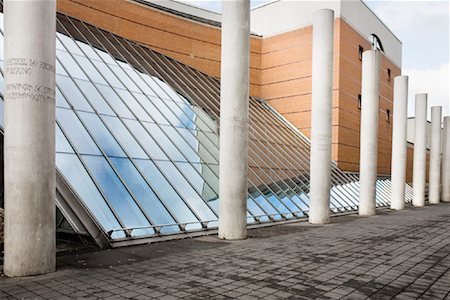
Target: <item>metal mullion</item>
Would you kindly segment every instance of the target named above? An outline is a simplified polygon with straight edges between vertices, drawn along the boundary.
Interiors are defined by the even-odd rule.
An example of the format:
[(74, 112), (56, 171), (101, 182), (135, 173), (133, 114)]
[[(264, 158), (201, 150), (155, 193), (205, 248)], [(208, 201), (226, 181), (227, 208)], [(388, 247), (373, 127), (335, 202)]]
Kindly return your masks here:
[[(192, 185), (190, 181), (186, 177), (184, 173), (180, 171), (178, 167), (175, 163), (174, 165), (177, 170), (178, 170), (181, 175), (188, 183), (191, 187), (203, 201), (215, 216), (218, 217), (217, 213), (215, 211), (210, 205), (207, 200), (206, 202), (201, 195), (198, 192)], [(174, 146), (186, 160), (189, 164), (190, 163), (186, 158), (185, 154), (181, 151), (174, 141), (171, 139), (169, 135), (166, 135)], [(136, 98), (136, 101), (141, 108), (145, 111), (150, 118), (153, 119), (152, 117), (147, 111), (140, 103)], [(161, 125), (155, 122), (154, 122), (157, 127), (165, 134), (164, 130), (161, 129)], [(126, 76), (135, 84), (134, 80), (125, 73)], [(202, 177), (195, 168), (194, 167), (195, 172), (197, 172), (200, 177)], [(214, 191), (209, 185), (206, 181), (204, 182)], [(146, 131), (149, 132), (145, 126), (143, 126)], [(185, 140), (181, 135), (177, 132), (182, 139)], [(119, 64), (119, 68), (123, 70), (121, 66)], [(123, 81), (119, 78), (117, 79), (121, 82)], [(100, 43), (99, 44), (103, 45), (100, 41), (96, 40)], [(189, 143), (185, 143), (190, 147)], [(111, 56), (111, 55), (108, 51), (107, 53)], [(116, 49), (119, 54), (120, 52)], [(188, 204), (185, 201), (186, 205)], [(133, 97), (134, 97), (132, 93), (131, 93)], [(180, 195), (181, 199), (184, 199), (181, 197)], [(162, 116), (164, 117), (163, 113)], [(173, 127), (174, 129), (174, 126), (170, 126)], [(156, 142), (155, 138), (154, 141)], [(163, 172), (160, 173), (164, 174)], [(151, 133), (150, 136), (152, 136)], [(159, 143), (158, 146), (160, 146)], [(111, 71), (114, 73), (112, 70)]]
[[(260, 191), (261, 195), (263, 195), (266, 199), (269, 204), (281, 215), (282, 215), (274, 205), (266, 198), (264, 194)], [(290, 209), (286, 207), (284, 203), (279, 199), (278, 199), (283, 206), (287, 208), (286, 209), (290, 211)], [(150, 67), (156, 72), (154, 73), (160, 74), (151, 66)], [(272, 192), (276, 198), (278, 198), (276, 194)], [(254, 202), (259, 206), (259, 205), (255, 200)], [(260, 208), (264, 211), (265, 211), (261, 206)], [(206, 137), (209, 139), (209, 138), (207, 135)], [(212, 143), (213, 145), (215, 144), (213, 143)], [(256, 173), (255, 176), (257, 176)], [(254, 184), (252, 183), (251, 183), (252, 185)], [(252, 172), (254, 173), (253, 170)], [(177, 83), (176, 85), (178, 85)], [(212, 133), (214, 133), (213, 131)], [(248, 209), (247, 210), (248, 212)]]
[[(202, 221), (200, 217), (195, 213), (193, 209), (181, 196), (175, 187), (171, 186), (175, 189), (174, 190), (183, 202), (190, 210), (193, 214), (196, 219), (200, 222), (198, 223), (202, 223)], [(128, 154), (125, 154), (129, 157), (128, 158), (132, 163), (144, 179), (147, 183), (148, 185), (148, 181), (145, 176), (144, 177), (141, 171), (134, 162)], [(143, 126), (141, 122), (137, 117), (131, 109), (130, 112), (130, 113), (134, 115), (136, 117), (136, 121), (139, 122), (146, 132), (152, 137), (152, 136), (145, 127), (146, 126)], [(166, 176), (160, 169), (156, 164), (154, 164), (164, 178), (170, 183)], [(103, 122), (102, 118), (100, 118), (102, 122), (111, 134), (115, 140), (115, 138), (114, 136), (107, 125)], [(126, 103), (121, 97), (121, 96), (116, 93), (116, 94), (122, 101), (126, 106), (128, 109), (128, 105), (126, 105)], [(128, 130), (135, 140), (137, 141), (137, 140), (126, 125), (124, 123), (125, 128), (128, 129)], [(161, 204), (165, 207), (166, 207), (160, 197), (158, 195), (158, 198)], [(173, 217), (176, 222), (177, 220), (177, 218), (168, 210), (167, 210), (172, 217)], [(127, 153), (120, 144), (116, 141), (121, 148), (124, 152), (125, 153)], [(146, 154), (149, 158), (149, 160), (151, 160), (150, 157), (147, 152), (143, 149), (142, 149)], [(102, 62), (106, 64), (109, 69), (108, 63), (104, 62), (102, 58), (100, 56), (100, 59), (102, 59)], [(99, 74), (109, 83), (103, 75), (102, 73)], [(110, 69), (111, 72), (117, 77), (114, 72)], [(131, 194), (134, 200), (135, 198), (131, 193), (130, 191), (130, 196)], [(159, 147), (160, 145), (155, 141), (157, 140), (153, 139), (158, 145)], [(142, 148), (141, 144), (138, 141), (138, 143), (141, 147)], [(185, 231), (181, 228), (180, 226), (180, 230), (183, 231)], [(88, 39), (86, 39), (86, 37), (84, 38), (88, 41), (90, 40)], [(121, 81), (118, 77), (117, 79), (121, 82)], [(154, 191), (151, 187), (150, 185), (149, 187)], [(179, 224), (183, 224), (181, 221)], [(102, 96), (103, 98), (103, 94), (100, 93)], [(139, 104), (139, 103), (137, 100), (136, 102)], [(115, 172), (117, 171), (113, 168)], [(119, 120), (121, 119), (118, 116)], [(119, 176), (120, 180), (122, 179)], [(109, 161), (109, 160), (107, 161), (111, 164)], [(83, 35), (82, 33), (79, 34)], [(114, 87), (113, 90), (115, 91)], [(108, 101), (107, 104), (109, 105)], [(91, 45), (90, 45), (91, 47), (93, 46)], [(95, 64), (94, 67), (95, 69)]]
[[(288, 199), (288, 200), (292, 202), (292, 203), (295, 207), (299, 208), (299, 211), (303, 212), (303, 210), (299, 207), (297, 205), (294, 201), (292, 201), (289, 195), (279, 186), (277, 182), (274, 181), (273, 184), (278, 186), (279, 190), (283, 192)], [(274, 173), (279, 178), (281, 182), (282, 182), (286, 181), (280, 177), (279, 176), (276, 172), (273, 171), (273, 168), (268, 167), (267, 169)], [(292, 212), (292, 211), (280, 198), (279, 200), (282, 205), (290, 211)], [(291, 189), (290, 185), (289, 185), (285, 183), (289, 190), (290, 188), (294, 194), (298, 194), (296, 192)], [(268, 186), (274, 195), (275, 197), (279, 198), (276, 193), (273, 193), (273, 190)], [(283, 170), (279, 168), (274, 168), (279, 170), (284, 173), (284, 171)], [(262, 170), (266, 175), (267, 176), (266, 172), (262, 168), (258, 168)], [(255, 154), (258, 158), (260, 156), (255, 153)], [(250, 151), (254, 151), (250, 148), (249, 149)], [(171, 70), (172, 73), (175, 71)], [(149, 57), (149, 58), (153, 60), (153, 59)], [(272, 161), (270, 158), (268, 159)], [(164, 62), (161, 63), (164, 64)], [(262, 160), (263, 162), (265, 161), (263, 160)], [(267, 177), (270, 178), (270, 176)]]
[[(133, 159), (127, 154), (131, 162), (148, 186), (155, 194), (161, 204), (166, 210), (173, 219), (180, 224), (182, 224), (165, 203), (159, 194), (148, 181), (148, 180), (143, 174), (139, 167), (135, 163)], [(124, 126), (130, 133), (135, 140), (139, 145), (146, 155), (150, 158), (149, 154), (144, 149), (141, 144), (132, 133), (131, 131), (119, 116), (113, 107), (109, 103), (108, 101), (104, 101), (117, 116), (120, 121)], [(102, 122), (111, 134), (123, 151), (127, 153), (120, 144), (114, 136), (108, 126), (104, 123), (102, 117), (101, 119), (101, 114), (98, 114)], [(98, 89), (95, 84), (94, 85), (99, 94), (105, 99), (103, 94)], [(101, 72), (99, 72), (100, 76), (107, 82), (108, 82)], [(78, 33), (86, 40), (88, 40), (81, 32)], [(84, 73), (89, 77), (86, 73), (83, 68), (81, 68)], [(85, 54), (83, 50), (79, 47), (80, 51)], [(195, 213), (194, 215), (198, 220), (199, 218)], [(121, 99), (119, 95), (113, 90), (120, 99)], [(98, 71), (95, 65), (92, 66)], [(134, 115), (134, 114), (130, 109), (130, 113)], [(78, 30), (73, 23), (71, 24)], [(84, 56), (90, 60), (87, 55)], [(63, 29), (64, 25), (60, 24)], [(180, 226), (180, 230), (183, 231), (183, 230)], [(128, 109), (130, 108), (125, 104)], [(137, 116), (135, 120), (137, 121)], [(162, 172), (160, 173), (164, 176)], [(180, 195), (178, 196), (182, 199)], [(116, 76), (114, 73), (113, 71), (114, 76)], [(93, 46), (89, 45), (91, 47)]]

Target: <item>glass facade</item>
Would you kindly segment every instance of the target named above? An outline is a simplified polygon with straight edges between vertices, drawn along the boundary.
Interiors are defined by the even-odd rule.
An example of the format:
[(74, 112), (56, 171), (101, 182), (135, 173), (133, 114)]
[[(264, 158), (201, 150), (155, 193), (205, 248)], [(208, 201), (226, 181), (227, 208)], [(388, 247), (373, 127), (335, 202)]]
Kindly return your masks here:
[[(219, 178), (219, 81), (140, 45), (58, 13), (57, 24), (57, 61), (56, 160), (57, 168), (89, 213), (113, 241), (216, 228), (218, 224)], [(309, 209), (309, 141), (261, 99), (250, 98), (248, 205), (247, 222), (253, 224), (305, 217)], [(334, 213), (355, 211), (358, 204), (358, 178), (342, 172), (333, 164), (330, 211)], [(388, 206), (390, 182), (386, 179), (378, 181), (377, 206)], [(3, 28), (0, 37), (0, 62), (3, 67)], [(0, 78), (3, 95), (3, 69)], [(3, 101), (0, 101), (0, 109), (3, 115)]]

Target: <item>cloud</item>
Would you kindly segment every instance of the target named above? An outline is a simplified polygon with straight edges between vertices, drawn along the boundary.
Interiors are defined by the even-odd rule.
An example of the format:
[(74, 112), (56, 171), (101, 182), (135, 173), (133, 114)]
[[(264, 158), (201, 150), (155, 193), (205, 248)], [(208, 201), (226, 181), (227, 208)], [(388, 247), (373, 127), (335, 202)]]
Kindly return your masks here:
[(449, 62), (436, 69), (425, 70), (419, 69), (404, 69), (402, 73), (409, 76), (409, 95), (408, 116), (414, 116), (414, 110), (415, 94), (420, 93), (428, 93), (428, 117), (430, 117), (430, 106), (443, 106), (443, 115), (450, 115), (449, 74)]

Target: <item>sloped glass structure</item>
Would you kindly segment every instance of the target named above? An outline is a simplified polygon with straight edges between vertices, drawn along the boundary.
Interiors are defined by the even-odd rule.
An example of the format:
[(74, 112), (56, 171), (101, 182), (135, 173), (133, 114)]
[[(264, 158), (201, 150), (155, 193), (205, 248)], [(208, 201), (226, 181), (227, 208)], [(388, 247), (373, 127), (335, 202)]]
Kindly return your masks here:
[[(90, 234), (103, 246), (123, 245), (130, 241), (141, 242), (146, 238), (212, 229), (218, 227), (219, 113), (220, 86), (217, 80), (143, 46), (64, 15), (58, 13), (57, 26), (56, 162), (57, 166), (57, 205), (75, 231)], [(261, 99), (251, 98), (250, 109), (248, 206), (247, 219), (250, 225), (305, 217), (309, 209), (309, 140)], [(357, 211), (359, 189), (357, 176), (343, 173), (333, 164), (330, 209), (332, 213)], [(378, 180), (377, 206), (389, 205), (390, 183), (388, 179)], [(4, 55), (2, 26), (0, 40), (1, 92), (3, 96)], [(0, 123), (3, 129), (3, 101), (0, 101), (1, 118)]]

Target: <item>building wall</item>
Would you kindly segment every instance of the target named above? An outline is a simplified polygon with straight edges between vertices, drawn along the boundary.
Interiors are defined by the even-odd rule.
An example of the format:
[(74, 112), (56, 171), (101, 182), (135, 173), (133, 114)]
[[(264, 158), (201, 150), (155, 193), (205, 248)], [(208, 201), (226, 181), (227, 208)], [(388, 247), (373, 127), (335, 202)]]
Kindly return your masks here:
[[(220, 77), (220, 28), (157, 10), (131, 1), (109, 0), (106, 6), (104, 1), (92, 0), (58, 0), (59, 11), (90, 23), (121, 36), (140, 42), (160, 52), (216, 78)], [(312, 26), (306, 26), (301, 28), (263, 38), (252, 35), (251, 40), (251, 51), (250, 94), (263, 98), (293, 124), (309, 137), (310, 133), (311, 113)], [(361, 92), (361, 62), (358, 58), (358, 45), (363, 46), (365, 50), (371, 48), (368, 40), (354, 29), (342, 18), (335, 18), (333, 104), (333, 146), (332, 155), (342, 170), (355, 172), (359, 171), (359, 142), (360, 110), (358, 106), (358, 96)], [(392, 115), (393, 78), (400, 73), (400, 69), (387, 58), (383, 57), (380, 81), (379, 162), (378, 173), (383, 174), (390, 174), (391, 141), (392, 121), (386, 121), (386, 110), (389, 109)], [(387, 68), (391, 69), (391, 81), (387, 80)]]

